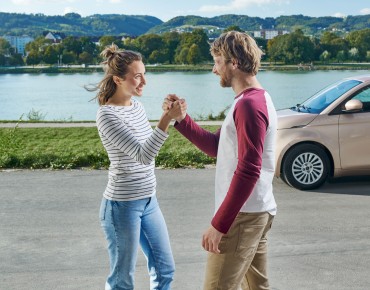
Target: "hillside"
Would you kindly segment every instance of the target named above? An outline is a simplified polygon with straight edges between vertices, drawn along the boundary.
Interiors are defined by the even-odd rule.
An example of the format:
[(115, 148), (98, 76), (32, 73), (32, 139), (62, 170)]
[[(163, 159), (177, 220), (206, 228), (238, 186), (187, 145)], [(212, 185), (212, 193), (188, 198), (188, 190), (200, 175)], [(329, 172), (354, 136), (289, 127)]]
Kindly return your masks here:
[(195, 28), (205, 28), (208, 34), (216, 36), (224, 29), (230, 26), (235, 25), (246, 31), (260, 30), (260, 28), (267, 29), (280, 29), (293, 31), (297, 28), (302, 29), (306, 35), (319, 35), (323, 30), (330, 29), (334, 29), (343, 33), (370, 28), (370, 15), (349, 16), (345, 18), (333, 17), (311, 17), (302, 15), (282, 16), (275, 18), (270, 17), (266, 18), (254, 17), (250, 17), (246, 15), (223, 15), (210, 18), (197, 16), (179, 16), (164, 22), (156, 17), (144, 15), (133, 15), (111, 14), (103, 15), (97, 14), (85, 17), (75, 13), (69, 13), (63, 16), (49, 16), (42, 14), (29, 14), (7, 13), (0, 12), (0, 36), (5, 35), (22, 35), (26, 34), (35, 37), (41, 35), (45, 31), (54, 31), (63, 33), (67, 36), (82, 36), (125, 35), (138, 36), (147, 33), (161, 33), (177, 29), (184, 31), (191, 30)]
[(250, 17), (246, 15), (225, 15), (209, 18), (194, 16), (179, 16), (154, 27), (147, 32), (150, 33), (161, 33), (176, 29), (181, 29), (185, 30), (190, 27), (195, 28), (212, 28), (222, 30), (230, 26), (235, 25), (246, 31), (260, 30), (261, 28), (266, 29), (280, 29), (292, 31), (298, 28), (302, 29), (305, 33), (314, 35), (318, 34), (323, 30), (330, 29), (334, 29), (345, 32), (370, 28), (370, 13), (369, 15), (349, 16), (345, 18), (333, 17), (312, 17), (300, 15), (282, 16), (275, 18), (267, 17), (269, 18)]
[(81, 17), (78, 13), (69, 13), (63, 16), (49, 16), (42, 14), (30, 14), (4, 13), (0, 12), (0, 36), (5, 35), (27, 35), (35, 37), (41, 35), (45, 31), (54, 31), (64, 33), (65, 35), (80, 36), (126, 35), (138, 35), (145, 34), (150, 28), (163, 23), (160, 19), (152, 16), (111, 14), (103, 15), (97, 14), (85, 17)]

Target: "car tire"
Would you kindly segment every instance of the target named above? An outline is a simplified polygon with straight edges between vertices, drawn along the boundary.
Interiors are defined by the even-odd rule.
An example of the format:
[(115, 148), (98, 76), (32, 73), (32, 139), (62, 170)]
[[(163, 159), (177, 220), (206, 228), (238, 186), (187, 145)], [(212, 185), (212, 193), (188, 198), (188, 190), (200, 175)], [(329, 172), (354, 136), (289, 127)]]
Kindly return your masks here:
[(319, 146), (311, 144), (303, 144), (295, 147), (288, 151), (283, 161), (282, 172), (283, 180), (289, 185), (298, 189), (305, 190), (311, 190), (320, 187), (326, 180), (330, 171), (330, 164), (329, 159), (325, 151)]

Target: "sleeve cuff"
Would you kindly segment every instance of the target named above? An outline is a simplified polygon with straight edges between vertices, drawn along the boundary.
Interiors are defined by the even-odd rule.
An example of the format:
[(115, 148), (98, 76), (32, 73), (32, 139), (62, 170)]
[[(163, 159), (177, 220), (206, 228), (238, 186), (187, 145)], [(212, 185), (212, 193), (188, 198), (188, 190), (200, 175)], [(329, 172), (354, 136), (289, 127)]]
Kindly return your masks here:
[(175, 121), (174, 126), (175, 127), (183, 126), (184, 125), (189, 122), (190, 118), (190, 117), (187, 113), (185, 117), (181, 122), (179, 122)]
[(161, 138), (166, 139), (168, 138), (169, 134), (160, 129), (161, 128), (155, 127), (154, 130), (156, 135), (159, 135)]

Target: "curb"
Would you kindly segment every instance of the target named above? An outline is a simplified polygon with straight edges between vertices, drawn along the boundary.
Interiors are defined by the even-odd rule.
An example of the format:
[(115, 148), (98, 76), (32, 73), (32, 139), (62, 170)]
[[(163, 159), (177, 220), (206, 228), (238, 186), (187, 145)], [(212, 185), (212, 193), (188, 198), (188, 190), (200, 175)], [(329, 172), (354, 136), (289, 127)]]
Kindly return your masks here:
[[(19, 128), (59, 128), (80, 127), (96, 127), (96, 123), (94, 122), (90, 122), (70, 123), (57, 123), (47, 122), (25, 123), (21, 123), (23, 122), (17, 123), (16, 122), (2, 123), (0, 121), (0, 128), (14, 128), (18, 125)], [(201, 126), (208, 125), (213, 125), (217, 126), (217, 125), (221, 126), (223, 122), (224, 121), (197, 121), (196, 123)], [(153, 126), (157, 125), (157, 121), (152, 121), (149, 123)], [(173, 122), (170, 124), (172, 125), (175, 123)]]

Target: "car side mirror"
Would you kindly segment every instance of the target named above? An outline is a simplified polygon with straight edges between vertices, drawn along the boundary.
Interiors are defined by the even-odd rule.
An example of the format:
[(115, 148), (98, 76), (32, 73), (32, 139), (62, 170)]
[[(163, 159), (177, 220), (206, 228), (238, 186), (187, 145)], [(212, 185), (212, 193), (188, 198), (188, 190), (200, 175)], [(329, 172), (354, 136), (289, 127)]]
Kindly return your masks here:
[(342, 111), (345, 112), (349, 112), (349, 113), (362, 111), (363, 107), (363, 103), (361, 101), (354, 99), (352, 99), (345, 103), (344, 108)]

